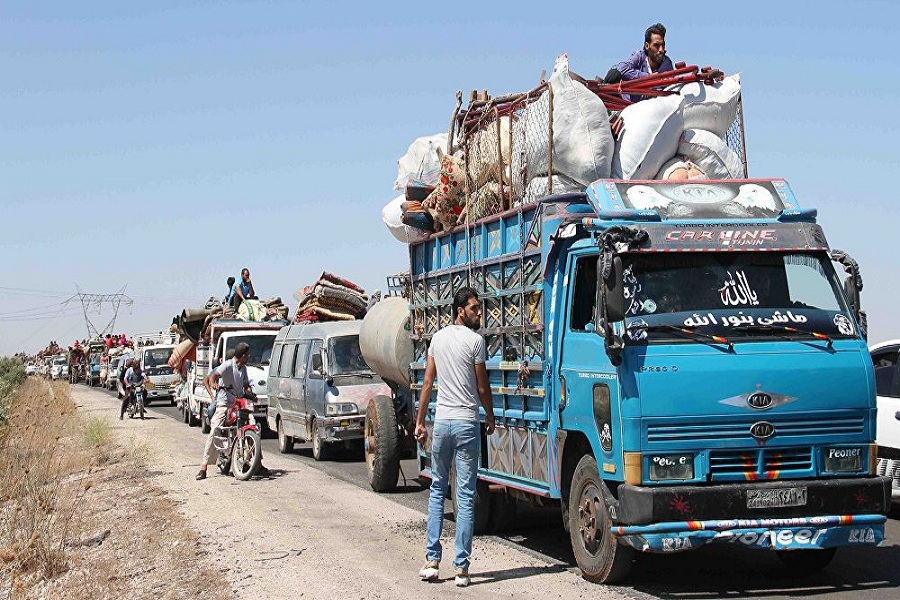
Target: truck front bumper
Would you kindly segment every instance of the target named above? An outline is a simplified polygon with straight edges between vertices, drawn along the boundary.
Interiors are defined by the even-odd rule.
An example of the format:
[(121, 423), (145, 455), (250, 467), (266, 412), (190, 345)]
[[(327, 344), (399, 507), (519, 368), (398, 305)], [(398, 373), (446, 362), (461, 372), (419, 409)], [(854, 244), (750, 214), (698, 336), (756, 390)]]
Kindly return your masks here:
[[(706, 486), (669, 486), (652, 488), (627, 485), (620, 486), (616, 511), (616, 525), (610, 529), (623, 542), (645, 552), (670, 552), (684, 550), (711, 543), (735, 543), (753, 548), (788, 549), (819, 549), (850, 545), (877, 545), (883, 542), (885, 517), (890, 507), (891, 483), (888, 477), (865, 477), (827, 480), (802, 480)], [(773, 490), (806, 487), (806, 503), (801, 506), (770, 508), (748, 508), (748, 491)]]

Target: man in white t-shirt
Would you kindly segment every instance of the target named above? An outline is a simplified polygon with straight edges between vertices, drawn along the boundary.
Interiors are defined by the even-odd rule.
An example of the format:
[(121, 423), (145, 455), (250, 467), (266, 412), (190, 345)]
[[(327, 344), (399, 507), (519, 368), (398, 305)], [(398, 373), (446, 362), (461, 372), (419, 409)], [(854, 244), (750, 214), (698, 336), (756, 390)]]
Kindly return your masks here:
[(481, 323), (482, 309), (475, 290), (467, 287), (456, 291), (452, 308), (455, 319), (453, 323), (434, 334), (430, 343), (416, 421), (415, 437), (424, 448), (427, 432), (424, 423), (436, 376), (439, 384), (438, 388), (431, 451), (431, 483), (428, 512), (426, 564), (418, 573), (423, 580), (433, 581), (438, 579), (442, 549), (440, 541), (450, 468), (455, 461), (457, 514), (455, 548), (456, 585), (463, 587), (469, 584), (469, 570), (474, 522), (475, 493), (481, 446), (481, 430), (479, 420), (479, 401), (485, 412), (485, 428), (488, 435), (492, 434), (495, 427), (488, 376), (485, 365), (485, 341), (477, 332)]

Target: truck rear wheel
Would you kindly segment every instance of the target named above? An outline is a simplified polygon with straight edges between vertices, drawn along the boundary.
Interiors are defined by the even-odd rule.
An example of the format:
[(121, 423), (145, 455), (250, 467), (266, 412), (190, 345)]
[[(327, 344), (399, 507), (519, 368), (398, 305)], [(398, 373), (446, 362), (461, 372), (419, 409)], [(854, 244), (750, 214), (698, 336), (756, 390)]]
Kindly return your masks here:
[(364, 429), (365, 434), (364, 447), (366, 464), (369, 482), (372, 489), (378, 493), (393, 491), (396, 487), (399, 478), (400, 460), (400, 452), (398, 428), (393, 402), (391, 398), (383, 395), (378, 395), (369, 401), (367, 408)]
[(508, 494), (503, 492), (495, 492), (491, 494), (491, 503), (490, 526), (492, 531), (497, 532), (501, 532), (507, 530), (514, 522), (517, 511), (517, 500)]
[(604, 483), (600, 477), (595, 459), (590, 455), (585, 455), (579, 460), (572, 478), (569, 497), (569, 535), (576, 562), (582, 573), (583, 578), (594, 583), (614, 583), (626, 577), (631, 567), (634, 551), (631, 547), (619, 544), (610, 530), (611, 524), (603, 494)]
[(836, 553), (836, 548), (826, 548), (828, 549), (804, 550), (777, 550), (776, 554), (781, 562), (788, 568), (792, 575), (808, 575), (817, 573), (829, 565)]

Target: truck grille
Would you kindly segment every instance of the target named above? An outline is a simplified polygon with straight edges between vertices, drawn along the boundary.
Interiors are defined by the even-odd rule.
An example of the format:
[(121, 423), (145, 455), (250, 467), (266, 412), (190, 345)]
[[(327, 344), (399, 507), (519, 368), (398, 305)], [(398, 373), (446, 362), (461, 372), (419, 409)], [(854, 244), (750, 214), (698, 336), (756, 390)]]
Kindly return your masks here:
[[(682, 442), (703, 443), (728, 442), (732, 444), (755, 443), (749, 432), (751, 425), (757, 421), (766, 419), (761, 414), (757, 419), (740, 422), (717, 422), (693, 424), (661, 424), (651, 423), (647, 425), (647, 443), (661, 443)], [(833, 436), (844, 435), (861, 434), (865, 432), (865, 421), (863, 416), (850, 416), (825, 419), (778, 419), (773, 416), (768, 419), (776, 426), (776, 438), (791, 436), (812, 436), (824, 438), (834, 442)]]
[(718, 450), (710, 451), (709, 456), (710, 475), (714, 479), (738, 476), (748, 480), (767, 479), (777, 479), (781, 477), (783, 472), (788, 472), (792, 475), (807, 474), (812, 471), (813, 466), (811, 446), (797, 448), (769, 448), (750, 450)]

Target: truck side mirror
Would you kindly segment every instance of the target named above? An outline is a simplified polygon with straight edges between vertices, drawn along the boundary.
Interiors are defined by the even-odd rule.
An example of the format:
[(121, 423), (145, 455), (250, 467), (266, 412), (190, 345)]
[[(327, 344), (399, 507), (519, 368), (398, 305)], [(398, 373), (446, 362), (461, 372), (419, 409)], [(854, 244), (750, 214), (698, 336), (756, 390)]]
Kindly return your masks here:
[(606, 320), (610, 323), (624, 320), (625, 316), (625, 303), (623, 273), (623, 267), (621, 257), (615, 256), (612, 262), (612, 268), (610, 271), (609, 276), (602, 281), (606, 303), (605, 310), (605, 314)]

